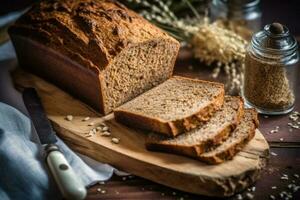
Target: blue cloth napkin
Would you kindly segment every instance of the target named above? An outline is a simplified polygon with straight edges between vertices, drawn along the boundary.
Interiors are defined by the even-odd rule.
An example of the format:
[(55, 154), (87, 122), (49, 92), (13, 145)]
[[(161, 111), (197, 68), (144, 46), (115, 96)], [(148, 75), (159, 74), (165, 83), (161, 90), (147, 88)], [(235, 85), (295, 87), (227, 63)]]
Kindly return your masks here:
[[(6, 104), (0, 102), (0, 200), (12, 199), (16, 200), (20, 199), (24, 200), (29, 199), (59, 199), (61, 196), (54, 181), (45, 164), (41, 145), (30, 140), (32, 132), (32, 125), (30, 119), (14, 108)], [(112, 175), (113, 169), (109, 165), (99, 164), (93, 170), (75, 154), (58, 138), (57, 144), (59, 145), (70, 164), (72, 166), (76, 173), (87, 186), (101, 180), (106, 180)], [(83, 157), (87, 162), (91, 161), (88, 157)]]

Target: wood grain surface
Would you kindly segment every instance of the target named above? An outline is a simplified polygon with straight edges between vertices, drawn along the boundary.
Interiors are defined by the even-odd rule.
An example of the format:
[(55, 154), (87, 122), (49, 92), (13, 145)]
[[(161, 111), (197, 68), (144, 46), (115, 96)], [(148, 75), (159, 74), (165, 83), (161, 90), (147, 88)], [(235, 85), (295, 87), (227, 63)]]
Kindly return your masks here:
[[(14, 80), (18, 88), (27, 87), (33, 87), (37, 89), (49, 118), (54, 126), (56, 132), (72, 149), (96, 160), (110, 164), (117, 168), (176, 189), (196, 194), (200, 194), (210, 196), (230, 196), (246, 188), (258, 179), (262, 169), (266, 164), (269, 153), (269, 148), (268, 144), (260, 132), (257, 130), (254, 138), (233, 160), (217, 165), (208, 165), (196, 160), (181, 156), (164, 153), (146, 151), (145, 146), (145, 141), (146, 133), (140, 130), (131, 129), (116, 122), (112, 114), (103, 117), (82, 103), (53, 85), (34, 75), (28, 73), (18, 68), (13, 74)], [(101, 122), (105, 122), (109, 127), (113, 136), (109, 137), (104, 137), (97, 133), (88, 138), (87, 135), (92, 128), (96, 128)], [(111, 141), (111, 137), (120, 139), (120, 143), (116, 144)], [(71, 121), (66, 120), (66, 115), (73, 115), (74, 119)], [(91, 119), (87, 121), (82, 121), (88, 115)], [(91, 121), (95, 124), (90, 126)]]

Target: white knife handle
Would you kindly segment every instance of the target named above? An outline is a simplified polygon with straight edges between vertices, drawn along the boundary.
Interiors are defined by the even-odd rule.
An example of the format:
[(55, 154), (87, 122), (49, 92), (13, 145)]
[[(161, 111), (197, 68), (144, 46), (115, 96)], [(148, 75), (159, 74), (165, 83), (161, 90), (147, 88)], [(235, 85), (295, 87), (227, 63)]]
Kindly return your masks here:
[[(73, 170), (64, 156), (59, 150), (51, 150), (52, 151), (48, 151), (48, 154), (46, 158), (46, 161), (51, 172), (59, 188), (62, 193), (64, 198), (68, 199), (77, 200), (81, 200), (85, 198), (87, 193), (86, 189), (82, 182), (81, 181), (74, 172)], [(53, 147), (51, 144), (52, 148), (53, 149)]]

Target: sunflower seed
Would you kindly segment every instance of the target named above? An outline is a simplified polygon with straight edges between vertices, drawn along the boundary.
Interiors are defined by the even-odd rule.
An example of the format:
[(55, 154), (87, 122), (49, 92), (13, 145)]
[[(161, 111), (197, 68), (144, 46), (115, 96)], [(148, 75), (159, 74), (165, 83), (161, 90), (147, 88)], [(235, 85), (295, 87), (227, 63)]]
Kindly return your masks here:
[(246, 193), (246, 197), (249, 199), (253, 199), (254, 197), (254, 195), (250, 193)]
[(273, 156), (276, 156), (279, 155), (273, 152), (269, 153)]
[(270, 195), (270, 199), (273, 200), (275, 200), (276, 199), (274, 195)]
[(112, 138), (111, 141), (116, 144), (118, 144), (120, 141), (120, 139), (118, 138)]
[(92, 122), (87, 125), (89, 126), (94, 126), (94, 122)]
[(88, 121), (90, 118), (91, 117), (86, 117), (81, 121)]
[(67, 121), (72, 121), (73, 120), (73, 116), (71, 115), (67, 115), (66, 118)]
[(99, 134), (102, 136), (103, 136), (107, 137), (111, 135), (111, 133), (106, 131)]
[(108, 131), (109, 129), (110, 128), (106, 126), (102, 128), (102, 131)]

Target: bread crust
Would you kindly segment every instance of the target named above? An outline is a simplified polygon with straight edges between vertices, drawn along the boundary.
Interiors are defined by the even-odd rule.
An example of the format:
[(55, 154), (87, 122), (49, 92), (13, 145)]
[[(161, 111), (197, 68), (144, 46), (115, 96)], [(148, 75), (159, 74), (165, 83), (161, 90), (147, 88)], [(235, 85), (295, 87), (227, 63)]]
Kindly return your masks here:
[(170, 144), (166, 142), (156, 143), (148, 139), (146, 141), (146, 147), (148, 150), (163, 151), (187, 156), (196, 158), (201, 154), (207, 151), (212, 148), (212, 147), (220, 144), (229, 137), (231, 132), (235, 129), (240, 122), (244, 114), (244, 110), (243, 106), (244, 106), (243, 100), (241, 97), (237, 97), (239, 98), (239, 105), (236, 112), (237, 112), (236, 116), (232, 122), (227, 124), (222, 129), (218, 131), (216, 137), (208, 139), (208, 140), (203, 143), (202, 143), (195, 145), (176, 145)]
[(127, 125), (133, 127), (147, 130), (152, 131), (173, 137), (195, 128), (200, 124), (209, 120), (212, 115), (218, 110), (222, 107), (224, 100), (225, 93), (223, 84), (195, 79), (185, 77), (177, 76), (173, 76), (173, 78), (183, 79), (187, 79), (192, 81), (204, 83), (212, 83), (218, 85), (222, 88), (219, 94), (216, 95), (211, 102), (198, 110), (197, 112), (185, 117), (184, 118), (170, 121), (165, 121), (161, 119), (155, 118), (150, 118), (141, 114), (126, 111), (121, 108), (118, 108), (114, 110), (115, 119), (119, 122)]

